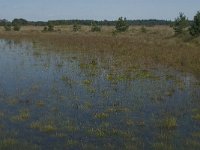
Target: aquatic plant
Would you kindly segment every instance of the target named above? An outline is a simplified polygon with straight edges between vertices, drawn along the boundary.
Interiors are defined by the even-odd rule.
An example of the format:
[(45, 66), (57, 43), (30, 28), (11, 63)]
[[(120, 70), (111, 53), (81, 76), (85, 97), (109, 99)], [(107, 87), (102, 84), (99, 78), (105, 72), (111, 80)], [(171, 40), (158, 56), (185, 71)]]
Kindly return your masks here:
[(193, 114), (192, 118), (197, 121), (200, 121), (200, 113), (198, 113), (194, 115)]
[(103, 112), (104, 113), (97, 113), (95, 114), (95, 118), (100, 119), (105, 119), (109, 117), (109, 115), (108, 114)]
[(35, 121), (37, 122), (32, 122), (30, 126), (30, 128), (39, 130), (40, 132), (51, 133), (57, 130), (57, 128), (53, 123), (46, 121), (48, 122), (43, 122)]
[(37, 107), (44, 107), (45, 105), (44, 101), (37, 101), (36, 104)]
[(25, 109), (26, 110), (20, 110), (19, 114), (17, 116), (13, 116), (11, 119), (13, 121), (25, 121), (29, 119), (30, 118), (30, 114), (29, 110)]
[(173, 146), (170, 144), (162, 142), (158, 143), (154, 143), (152, 146), (154, 150), (173, 150)]
[(79, 145), (79, 142), (75, 140), (68, 140), (66, 144), (67, 146), (71, 147)]
[(83, 83), (84, 85), (89, 86), (93, 83), (92, 82), (91, 80), (84, 80)]
[(177, 119), (174, 117), (168, 117), (164, 119), (163, 119), (160, 124), (160, 127), (166, 129), (175, 129), (177, 126)]
[(10, 138), (6, 139), (0, 140), (0, 149), (4, 150), (5, 149), (9, 149), (14, 148), (14, 145), (15, 147), (18, 142), (16, 139), (13, 139)]

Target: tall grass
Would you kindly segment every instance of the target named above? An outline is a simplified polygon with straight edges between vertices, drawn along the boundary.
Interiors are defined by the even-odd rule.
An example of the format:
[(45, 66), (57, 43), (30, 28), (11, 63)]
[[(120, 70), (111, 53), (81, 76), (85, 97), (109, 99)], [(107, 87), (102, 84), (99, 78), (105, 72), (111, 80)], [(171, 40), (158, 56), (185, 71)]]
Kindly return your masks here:
[(82, 31), (78, 33), (73, 33), (72, 26), (62, 26), (54, 28), (60, 32), (46, 33), (42, 33), (40, 29), (41, 27), (23, 27), (19, 33), (14, 32), (8, 33), (2, 30), (0, 32), (0, 38), (3, 38), (17, 40), (27, 40), (34, 41), (48, 48), (59, 50), (69, 50), (90, 51), (103, 53), (112, 53), (115, 59), (118, 59), (120, 63), (124, 64), (124, 65), (137, 63), (145, 65), (151, 67), (159, 64), (164, 65), (168, 67), (172, 67), (176, 68), (180, 70), (194, 73), (198, 78), (200, 75), (200, 39), (190, 40), (190, 38), (182, 38), (174, 37), (173, 29), (167, 26), (145, 27), (148, 32), (141, 32), (141, 27), (130, 27), (128, 32), (113, 35), (113, 31), (114, 27), (103, 27), (101, 33), (94, 33), (90, 32), (90, 28), (86, 26), (82, 26)]

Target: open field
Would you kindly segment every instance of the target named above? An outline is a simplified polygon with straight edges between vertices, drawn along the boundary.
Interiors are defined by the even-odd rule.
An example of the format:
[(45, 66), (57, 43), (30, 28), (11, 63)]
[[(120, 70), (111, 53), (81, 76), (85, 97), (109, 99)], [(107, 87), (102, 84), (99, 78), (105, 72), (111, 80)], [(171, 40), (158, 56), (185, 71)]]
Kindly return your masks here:
[[(173, 29), (166, 26), (146, 27), (145, 33), (139, 26), (135, 27), (130, 27), (129, 32), (123, 33), (113, 34), (114, 27), (103, 27), (102, 32), (98, 33), (90, 32), (90, 28), (87, 26), (83, 26), (81, 31), (76, 33), (72, 32), (72, 26), (59, 26), (55, 28), (58, 31), (54, 32), (42, 32), (43, 27), (24, 26), (20, 32), (6, 32), (1, 28), (0, 34), (0, 38), (4, 38), (18, 40), (32, 40), (43, 45), (45, 45), (50, 48), (54, 47), (58, 50), (81, 50), (88, 51), (88, 50), (96, 52), (99, 51), (110, 52), (114, 52), (123, 62), (123, 64), (133, 62), (142, 62), (146, 65), (151, 66), (157, 64), (165, 65), (169, 67), (173, 67), (186, 71), (191, 72), (198, 76), (200, 75), (200, 39), (195, 39), (191, 40), (189, 36), (183, 37), (182, 38), (174, 37)], [(122, 57), (126, 58), (123, 61), (121, 58)]]

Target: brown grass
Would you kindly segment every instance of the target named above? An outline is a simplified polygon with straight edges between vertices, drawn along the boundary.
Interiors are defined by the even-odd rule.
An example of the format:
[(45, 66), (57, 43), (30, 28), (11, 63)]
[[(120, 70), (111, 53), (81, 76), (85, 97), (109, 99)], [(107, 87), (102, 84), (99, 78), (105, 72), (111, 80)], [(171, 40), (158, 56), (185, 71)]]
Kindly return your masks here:
[(51, 32), (44, 33), (40, 31), (44, 28), (42, 27), (37, 27), (27, 26), (22, 28), (20, 32), (4, 32), (2, 27), (0, 30), (0, 38), (3, 38), (17, 40), (28, 40), (36, 42), (44, 46), (49, 48), (53, 48), (57, 50), (73, 50), (90, 51), (103, 53), (112, 53), (115, 59), (117, 59), (120, 63), (127, 64), (141, 63), (147, 66), (153, 66), (159, 64), (164, 65), (168, 67), (173, 67), (185, 71), (194, 73), (198, 78), (200, 75), (200, 39), (190, 40), (186, 37), (174, 37), (173, 29), (166, 26), (147, 27), (147, 33), (142, 33), (141, 27), (131, 27), (128, 32), (124, 33), (117, 34), (113, 34), (114, 27), (103, 27), (102, 32), (98, 33), (94, 33), (90, 32), (90, 28), (86, 26), (83, 26), (80, 32), (76, 33), (72, 32), (72, 26), (60, 26), (56, 27), (56, 32), (49, 33)]

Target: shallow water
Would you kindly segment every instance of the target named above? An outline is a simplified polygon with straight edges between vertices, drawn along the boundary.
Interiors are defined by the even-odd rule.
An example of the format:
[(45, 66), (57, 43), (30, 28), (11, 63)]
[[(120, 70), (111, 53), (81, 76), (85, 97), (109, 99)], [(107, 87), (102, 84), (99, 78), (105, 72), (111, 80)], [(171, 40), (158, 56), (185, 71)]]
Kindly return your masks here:
[(0, 40), (0, 134), (0, 149), (91, 149), (196, 149), (200, 149), (200, 82), (194, 78), (191, 74), (183, 73), (171, 69), (161, 68), (151, 69), (132, 66), (122, 67), (116, 65), (115, 58), (112, 53), (101, 53), (77, 51), (61, 51), (47, 50), (33, 43), (27, 42), (17, 42), (5, 40)]

